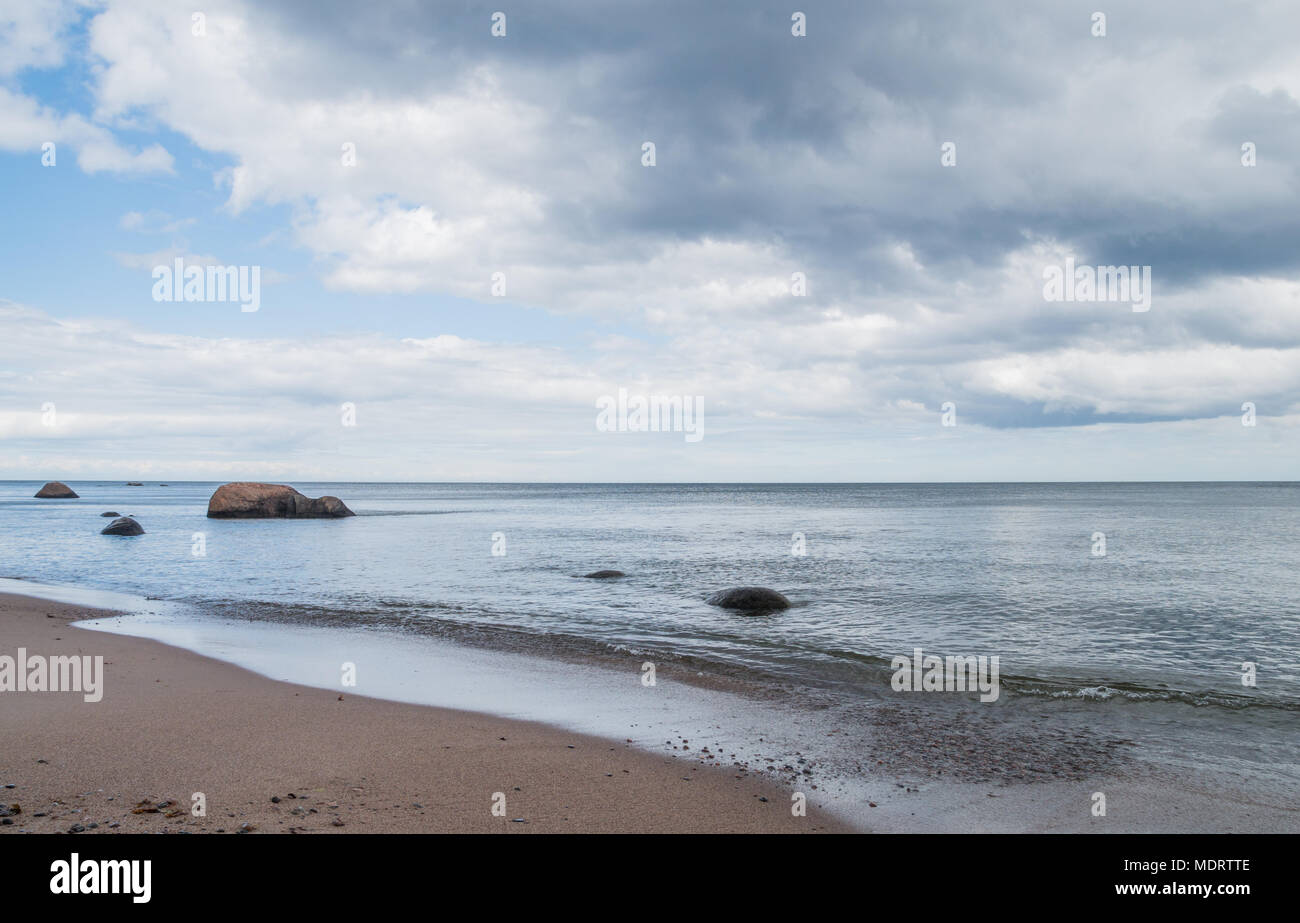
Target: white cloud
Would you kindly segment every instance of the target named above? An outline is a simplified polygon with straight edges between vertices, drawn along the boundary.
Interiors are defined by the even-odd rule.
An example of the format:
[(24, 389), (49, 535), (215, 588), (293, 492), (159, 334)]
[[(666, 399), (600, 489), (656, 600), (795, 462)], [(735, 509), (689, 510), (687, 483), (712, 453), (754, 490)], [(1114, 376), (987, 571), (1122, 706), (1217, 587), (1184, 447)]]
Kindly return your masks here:
[(0, 0), (0, 77), (6, 77), (29, 68), (53, 68), (63, 63), (66, 48), (63, 34), (76, 18), (77, 8), (85, 4), (60, 0), (48, 0), (38, 3), (27, 0)]
[[(962, 479), (961, 471), (996, 477), (1037, 477), (1016, 454), (1048, 437), (963, 423), (956, 431), (939, 428), (938, 403), (950, 397), (941, 379), (930, 380), (934, 397), (923, 402), (889, 397), (899, 371), (832, 361), (792, 370), (765, 366), (743, 353), (724, 352), (698, 366), (673, 343), (651, 350), (635, 340), (616, 343), (595, 359), (555, 348), (490, 343), (448, 335), (400, 340), (376, 336), (325, 336), (302, 339), (211, 338), (156, 334), (104, 319), (57, 320), (27, 308), (0, 304), (0, 439), (8, 446), (0, 475), (129, 476), (135, 464), (169, 477), (248, 476), (513, 479), (726, 479), (740, 477), (860, 479)], [(1300, 442), (1300, 407), (1262, 397), (1282, 381), (1296, 394), (1297, 354), (1200, 349), (1159, 356), (1147, 365), (1126, 355), (1019, 357), (976, 363), (951, 373), (969, 397), (958, 398), (960, 416), (972, 399), (1007, 398), (1064, 407), (1086, 400), (1109, 412), (1173, 412), (1193, 403), (1211, 415), (1199, 424), (1050, 429), (1058, 446), (1053, 471), (1079, 471), (1069, 452), (1117, 452), (1130, 466), (1116, 476), (1142, 476), (1136, 444), (1160, 453), (1174, 444), (1200, 462), (1202, 476), (1279, 476)], [(702, 395), (705, 403), (705, 440), (690, 447), (672, 434), (607, 434), (595, 430), (595, 399), (621, 387), (643, 394)], [(1237, 421), (1242, 400), (1257, 400), (1261, 424), (1248, 432)], [(339, 406), (347, 400), (357, 405), (358, 427), (342, 427)], [(41, 411), (48, 402), (57, 408), (57, 426), (44, 426)], [(869, 469), (860, 468), (864, 451), (884, 456)], [(1229, 470), (1221, 448), (1241, 449)]]
[[(697, 62), (674, 43), (549, 50), (541, 36), (530, 53), (486, 53), (446, 25), (414, 18), (409, 35), (341, 34), (326, 3), (310, 23), (274, 7), (235, 2), (208, 11), (206, 36), (191, 34), (189, 13), (161, 0), (105, 4), (88, 26), (94, 116), (62, 115), (0, 86), (0, 148), (30, 150), (49, 137), (76, 145), (83, 170), (172, 170), (171, 154), (156, 144), (131, 152), (114, 140), (112, 129), (171, 130), (230, 162), (217, 176), (235, 218), (267, 205), (289, 206), (291, 239), (310, 253), (326, 286), (352, 295), (446, 293), (493, 308), (491, 274), (505, 272), (508, 301), (615, 322), (632, 330), (560, 351), (454, 338), (185, 339), (114, 329), (114, 355), (102, 355), (103, 328), (33, 322), (61, 345), (57, 355), (32, 342), (27, 375), (0, 379), (29, 404), (56, 383), (95, 406), (94, 383), (113, 380), (131, 414), (85, 407), (72, 418), (86, 439), (105, 440), (116, 430), (253, 453), (268, 466), (279, 450), (324, 457), (340, 439), (329, 408), (339, 400), (365, 401), (372, 458), (438, 457), (449, 471), (538, 474), (535, 458), (584, 459), (591, 400), (620, 386), (703, 395), (724, 426), (784, 460), (783, 425), (825, 439), (854, 427), (936, 443), (931, 414), (946, 399), (1001, 426), (1036, 425), (1044, 414), (1204, 417), (1208, 427), (1248, 399), (1279, 420), (1296, 411), (1300, 291), (1288, 266), (1191, 271), (1200, 256), (1220, 256), (1214, 233), (1229, 233), (1247, 256), (1293, 201), (1296, 172), (1275, 148), (1281, 169), (1244, 170), (1217, 127), (1236, 90), (1247, 84), (1299, 95), (1285, 40), (1261, 42), (1257, 26), (1282, 10), (1170, 17), (1171, 3), (1131, 10), (1101, 44), (1054, 5), (1009, 18), (974, 13), (918, 32), (910, 11), (859, 34), (846, 28), (796, 69), (770, 60), (776, 76), (709, 57), (719, 42), (758, 42), (762, 36), (698, 32)], [(1045, 303), (1041, 270), (1086, 246), (1155, 252), (1156, 295), (1151, 312), (1135, 316), (1126, 305)], [(120, 264), (143, 270), (175, 258), (213, 263), (178, 239), (154, 253), (114, 252)], [(60, 58), (56, 25), (28, 23), (28, 67)], [(124, 215), (123, 230), (176, 234), (185, 224), (157, 211)], [(938, 166), (938, 143), (958, 141), (958, 167)], [(640, 166), (640, 143), (657, 140), (659, 166)], [(786, 294), (792, 272), (807, 273), (809, 297)], [(454, 442), (495, 447), (489, 464)], [(343, 144), (356, 144), (356, 167), (341, 163)], [(711, 441), (704, 458), (736, 460)], [(1181, 235), (1210, 240), (1200, 254)], [(38, 438), (14, 417), (14, 436)]]
[(34, 160), (42, 155), (42, 146), (47, 142), (69, 146), (76, 152), (78, 165), (86, 173), (107, 172), (131, 173), (172, 172), (173, 158), (160, 144), (153, 144), (139, 151), (131, 151), (118, 143), (107, 128), (91, 122), (76, 114), (62, 115), (40, 104), (33, 98), (13, 92), (0, 85), (0, 150), (30, 153)]

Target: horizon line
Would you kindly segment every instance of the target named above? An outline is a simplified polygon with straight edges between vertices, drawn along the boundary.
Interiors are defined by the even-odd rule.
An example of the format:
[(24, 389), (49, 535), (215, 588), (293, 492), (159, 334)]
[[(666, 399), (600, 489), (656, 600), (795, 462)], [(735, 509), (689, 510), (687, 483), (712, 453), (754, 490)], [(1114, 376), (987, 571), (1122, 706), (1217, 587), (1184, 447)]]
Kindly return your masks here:
[[(221, 484), (242, 482), (278, 484), (293, 480), (303, 483), (329, 484), (460, 485), (559, 486), (563, 485), (576, 486), (606, 485), (611, 486), (714, 486), (722, 485), (745, 486), (888, 486), (1051, 484), (1300, 484), (1300, 479), (1197, 479), (1189, 480), (1167, 479), (1113, 480), (992, 480), (914, 481), (894, 480), (872, 481), (739, 481), (727, 480), (705, 481), (563, 481), (433, 480), (377, 480), (298, 478), (257, 481), (246, 479), (220, 479), (155, 478), (138, 486), (157, 486), (177, 484)], [(50, 483), (45, 478), (0, 478), (0, 484)], [(118, 481), (116, 478), (83, 478), (70, 479), (61, 483)]]

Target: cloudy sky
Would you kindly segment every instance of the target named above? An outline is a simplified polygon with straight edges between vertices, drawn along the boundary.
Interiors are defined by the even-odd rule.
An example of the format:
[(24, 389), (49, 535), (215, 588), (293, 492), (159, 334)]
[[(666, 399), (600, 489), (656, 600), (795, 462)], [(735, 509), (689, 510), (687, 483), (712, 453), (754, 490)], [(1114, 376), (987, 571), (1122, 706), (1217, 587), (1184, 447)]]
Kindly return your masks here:
[[(0, 478), (793, 481), (1295, 479), (1300, 446), (1300, 7), (1288, 2), (805, 2), (385, 2), (236, 2), (180, 3), (0, 1)], [(632, 394), (700, 396), (706, 434), (599, 432), (595, 402), (622, 387)], [(259, 267), (261, 303), (155, 301), (153, 269), (179, 257), (191, 265)], [(1076, 264), (1151, 266), (1150, 310), (1119, 302), (1045, 300), (1044, 270)], [(792, 35), (792, 12), (806, 13), (806, 36)], [(356, 426), (343, 426), (342, 404), (354, 404)], [(1255, 426), (1242, 426), (1244, 402), (1255, 405)]]

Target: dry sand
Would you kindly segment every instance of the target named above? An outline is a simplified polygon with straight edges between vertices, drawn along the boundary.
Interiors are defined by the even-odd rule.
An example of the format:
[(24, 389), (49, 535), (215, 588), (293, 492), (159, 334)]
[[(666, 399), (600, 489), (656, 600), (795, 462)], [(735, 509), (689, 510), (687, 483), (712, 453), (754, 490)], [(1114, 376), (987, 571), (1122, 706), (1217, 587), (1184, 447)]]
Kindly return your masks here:
[[(646, 753), (630, 745), (490, 716), (378, 700), (274, 681), (226, 663), (145, 639), (79, 629), (68, 623), (109, 613), (0, 593), (0, 654), (14, 656), (21, 646), (31, 655), (103, 655), (104, 700), (89, 704), (76, 692), (0, 692), (0, 806), (20, 805), (21, 811), (0, 819), (0, 832), (61, 832), (78, 825), (88, 832), (237, 832), (249, 824), (255, 833), (470, 832), (848, 832), (846, 825), (809, 804), (806, 817), (793, 817), (789, 790), (688, 759)], [(191, 815), (192, 794), (206, 795), (206, 818)], [(492, 816), (493, 795), (505, 794), (505, 816)], [(132, 813), (142, 801), (152, 807), (171, 801), (157, 812)]]

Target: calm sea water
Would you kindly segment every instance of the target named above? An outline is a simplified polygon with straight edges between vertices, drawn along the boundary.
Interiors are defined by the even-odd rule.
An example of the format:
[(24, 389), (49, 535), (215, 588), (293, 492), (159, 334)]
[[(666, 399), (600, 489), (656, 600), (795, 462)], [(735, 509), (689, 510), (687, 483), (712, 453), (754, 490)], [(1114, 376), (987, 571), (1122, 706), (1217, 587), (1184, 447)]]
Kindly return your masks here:
[[(423, 628), (495, 643), (572, 651), (625, 651), (852, 696), (888, 690), (889, 659), (921, 646), (927, 653), (1000, 655), (1005, 695), (1087, 700), (1176, 701), (1218, 709), (1300, 707), (1300, 484), (695, 485), (294, 484), (308, 496), (338, 495), (359, 515), (338, 521), (224, 521), (205, 518), (206, 502), (218, 483), (148, 483), (70, 482), (81, 500), (33, 500), (41, 482), (0, 482), (0, 576), (104, 588), (193, 602), (229, 613)], [(703, 602), (716, 589), (747, 584), (771, 586), (795, 601), (792, 610), (762, 617), (735, 615)], [(99, 536), (108, 509), (137, 517), (148, 533), (135, 539)], [(626, 579), (599, 582), (575, 577), (604, 567), (626, 571)], [(1257, 663), (1257, 686), (1241, 685), (1241, 664)], [(794, 555), (795, 533), (803, 533), (807, 554)], [(1093, 555), (1097, 532), (1105, 535), (1105, 556)]]

